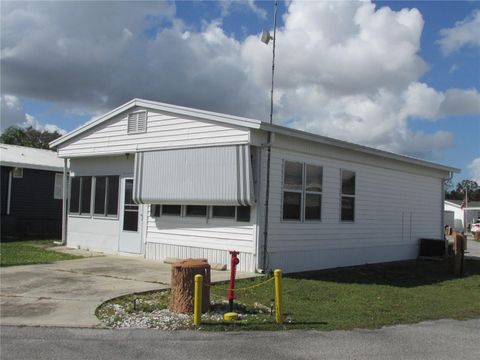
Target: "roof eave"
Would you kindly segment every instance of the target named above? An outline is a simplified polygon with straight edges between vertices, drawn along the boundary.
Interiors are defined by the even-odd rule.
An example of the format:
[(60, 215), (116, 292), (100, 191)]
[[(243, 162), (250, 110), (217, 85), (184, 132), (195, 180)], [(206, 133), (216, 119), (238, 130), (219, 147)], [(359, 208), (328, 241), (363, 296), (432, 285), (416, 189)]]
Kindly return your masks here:
[(306, 132), (277, 125), (266, 123), (261, 123), (261, 129), (284, 135), (290, 136), (342, 148), (350, 150), (359, 151), (364, 153), (412, 164), (431, 168), (442, 171), (454, 173), (459, 173), (460, 169), (419, 159), (393, 153), (353, 143)]
[(0, 166), (10, 167), (14, 167), (30, 169), (41, 170), (49, 171), (62, 172), (63, 170), (63, 166), (54, 166), (34, 164), (23, 163), (7, 161), (2, 161), (1, 163), (0, 161)]
[(98, 125), (136, 106), (159, 111), (166, 112), (202, 119), (220, 122), (243, 127), (259, 129), (261, 125), (261, 121), (253, 119), (240, 117), (231, 115), (184, 107), (146, 100), (136, 98), (114, 109), (95, 120), (89, 122), (49, 143), (49, 147), (53, 148)]

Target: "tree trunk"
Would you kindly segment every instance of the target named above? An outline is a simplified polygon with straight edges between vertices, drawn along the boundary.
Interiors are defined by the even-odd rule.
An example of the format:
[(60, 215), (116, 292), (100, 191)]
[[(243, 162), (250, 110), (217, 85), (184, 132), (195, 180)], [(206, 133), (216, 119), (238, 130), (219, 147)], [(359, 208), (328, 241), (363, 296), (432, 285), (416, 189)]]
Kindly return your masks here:
[(193, 313), (194, 291), (194, 276), (198, 274), (203, 275), (202, 308), (202, 313), (207, 312), (210, 306), (210, 266), (207, 261), (207, 259), (186, 259), (172, 264), (171, 277), (171, 295), (169, 307), (170, 311), (178, 313)]

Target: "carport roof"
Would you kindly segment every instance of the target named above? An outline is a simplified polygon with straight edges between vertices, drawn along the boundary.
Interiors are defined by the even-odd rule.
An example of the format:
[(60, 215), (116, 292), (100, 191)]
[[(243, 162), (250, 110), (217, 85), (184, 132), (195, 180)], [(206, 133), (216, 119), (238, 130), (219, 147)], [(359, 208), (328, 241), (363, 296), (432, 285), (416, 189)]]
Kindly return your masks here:
[(28, 147), (5, 144), (0, 144), (1, 153), (0, 160), (0, 165), (4, 166), (26, 168), (32, 169), (56, 171), (63, 172), (64, 161), (58, 157), (56, 152), (49, 150), (39, 149)]

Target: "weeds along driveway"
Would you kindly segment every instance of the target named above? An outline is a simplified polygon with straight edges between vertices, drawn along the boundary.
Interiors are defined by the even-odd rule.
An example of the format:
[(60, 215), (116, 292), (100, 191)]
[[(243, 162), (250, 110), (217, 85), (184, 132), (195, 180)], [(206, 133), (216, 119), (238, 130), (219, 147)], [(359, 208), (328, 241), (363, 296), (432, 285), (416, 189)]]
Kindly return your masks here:
[[(102, 326), (94, 314), (95, 310), (102, 302), (115, 297), (131, 293), (168, 288), (170, 281), (170, 266), (159, 262), (145, 260), (137, 257), (115, 256), (105, 256), (58, 262), (53, 264), (19, 266), (0, 268), (1, 279), (0, 290), (0, 316), (2, 325), (62, 326), (81, 327), (89, 327)], [(228, 280), (229, 272), (212, 271), (212, 281)], [(239, 274), (240, 277), (253, 276), (253, 274)]]

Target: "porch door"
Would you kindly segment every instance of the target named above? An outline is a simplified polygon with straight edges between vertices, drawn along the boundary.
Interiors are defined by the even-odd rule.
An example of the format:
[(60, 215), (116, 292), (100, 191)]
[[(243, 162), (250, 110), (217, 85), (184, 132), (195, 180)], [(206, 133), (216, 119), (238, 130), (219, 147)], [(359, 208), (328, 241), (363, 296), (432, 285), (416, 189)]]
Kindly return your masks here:
[(119, 252), (124, 252), (140, 254), (142, 250), (142, 220), (141, 207), (133, 202), (132, 198), (133, 188), (133, 178), (122, 178), (122, 186), (120, 206), (121, 206), (120, 221)]

